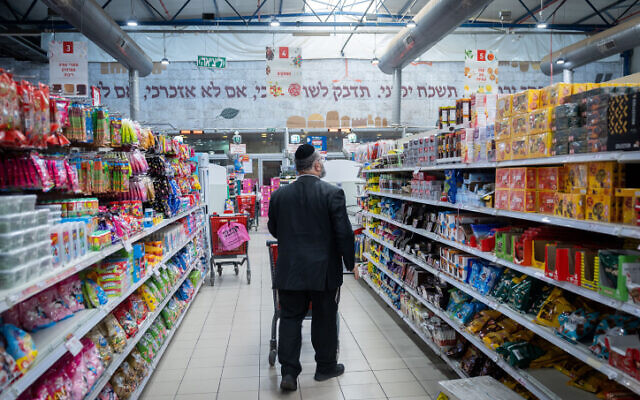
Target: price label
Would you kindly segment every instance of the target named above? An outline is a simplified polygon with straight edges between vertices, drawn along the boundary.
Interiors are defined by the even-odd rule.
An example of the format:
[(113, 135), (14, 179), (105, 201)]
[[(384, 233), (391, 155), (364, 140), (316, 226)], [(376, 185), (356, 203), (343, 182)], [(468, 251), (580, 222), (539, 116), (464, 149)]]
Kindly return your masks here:
[(72, 334), (70, 334), (66, 337), (65, 346), (70, 353), (74, 356), (78, 355), (81, 351), (83, 349), (83, 345), (81, 343), (79, 339)]
[(160, 273), (159, 268), (156, 268), (153, 273), (156, 277), (160, 278), (161, 277)]

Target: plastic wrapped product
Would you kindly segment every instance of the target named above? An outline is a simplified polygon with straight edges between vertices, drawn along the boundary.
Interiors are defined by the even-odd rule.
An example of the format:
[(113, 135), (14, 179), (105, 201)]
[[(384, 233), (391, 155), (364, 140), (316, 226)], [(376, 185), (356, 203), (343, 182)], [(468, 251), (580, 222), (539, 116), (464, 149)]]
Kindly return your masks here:
[(138, 324), (136, 320), (127, 309), (127, 305), (123, 304), (114, 310), (113, 314), (116, 318), (125, 332), (128, 338), (130, 338), (136, 334), (138, 330)]
[(114, 352), (119, 353), (123, 351), (126, 346), (127, 341), (127, 337), (125, 332), (113, 314), (109, 314), (104, 320), (103, 324), (105, 328), (106, 332), (106, 336), (109, 343)]
[(109, 365), (113, 357), (113, 351), (107, 339), (98, 328), (94, 328), (85, 336), (92, 341), (98, 351), (99, 356), (102, 363), (105, 367)]
[(1, 330), (7, 344), (7, 353), (15, 360), (18, 370), (23, 373), (29, 369), (37, 357), (38, 352), (30, 334), (15, 326), (10, 324), (2, 325)]
[(119, 399), (112, 386), (111, 383), (107, 383), (100, 393), (97, 398), (97, 400), (119, 400)]

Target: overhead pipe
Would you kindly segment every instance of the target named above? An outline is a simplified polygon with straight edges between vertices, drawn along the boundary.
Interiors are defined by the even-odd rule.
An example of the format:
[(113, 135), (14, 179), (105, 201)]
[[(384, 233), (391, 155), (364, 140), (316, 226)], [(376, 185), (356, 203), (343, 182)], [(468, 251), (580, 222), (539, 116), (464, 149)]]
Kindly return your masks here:
[[(550, 75), (552, 69), (554, 74), (568, 70), (572, 70), (578, 67), (634, 48), (640, 46), (640, 15), (614, 27), (606, 30), (552, 53), (551, 57), (548, 55), (543, 58), (540, 64), (541, 71), (546, 75)], [(550, 67), (553, 62), (553, 68)]]
[(413, 18), (416, 24), (414, 28), (404, 28), (394, 37), (381, 57), (378, 66), (383, 73), (392, 74), (396, 68), (402, 68), (410, 63), (458, 27), (467, 21), (493, 0), (430, 0)]
[(152, 61), (144, 52), (120, 27), (103, 9), (95, 0), (42, 0), (44, 4), (53, 10), (87, 37), (128, 69), (137, 71), (138, 75), (142, 77), (149, 75), (153, 67)]

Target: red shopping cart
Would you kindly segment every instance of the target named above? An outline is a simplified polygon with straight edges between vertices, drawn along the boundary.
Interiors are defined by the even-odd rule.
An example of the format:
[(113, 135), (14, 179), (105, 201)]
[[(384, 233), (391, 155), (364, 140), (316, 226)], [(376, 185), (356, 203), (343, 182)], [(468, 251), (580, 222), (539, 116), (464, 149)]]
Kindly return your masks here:
[(255, 228), (257, 232), (258, 226), (258, 218), (259, 214), (257, 211), (257, 203), (255, 194), (244, 194), (236, 196), (236, 208), (238, 213), (243, 213), (248, 214), (248, 225), (247, 229)]
[[(277, 331), (278, 321), (280, 317), (280, 307), (278, 291), (273, 288), (274, 313), (272, 320), (270, 345), (270, 349), (268, 359), (270, 366), (274, 366), (276, 360), (278, 348)], [(275, 280), (276, 265), (278, 254), (278, 243), (274, 239), (266, 242), (269, 252), (270, 267), (272, 284)], [(312, 306), (311, 304), (305, 318), (306, 320), (310, 320), (312, 317)], [(339, 316), (338, 314), (337, 323), (339, 332)], [(338, 341), (338, 356), (339, 354), (339, 339)]]
[(211, 285), (213, 286), (215, 282), (215, 274), (216, 266), (219, 277), (222, 275), (222, 267), (225, 265), (233, 265), (236, 276), (239, 274), (239, 267), (246, 263), (247, 267), (246, 274), (248, 284), (250, 284), (251, 278), (251, 274), (250, 263), (248, 253), (248, 242), (245, 242), (237, 248), (232, 250), (224, 250), (224, 249), (218, 237), (217, 233), (220, 227), (225, 224), (231, 222), (242, 224), (247, 227), (247, 214), (225, 214), (221, 216), (215, 215), (210, 216), (211, 247), (212, 251), (211, 262)]

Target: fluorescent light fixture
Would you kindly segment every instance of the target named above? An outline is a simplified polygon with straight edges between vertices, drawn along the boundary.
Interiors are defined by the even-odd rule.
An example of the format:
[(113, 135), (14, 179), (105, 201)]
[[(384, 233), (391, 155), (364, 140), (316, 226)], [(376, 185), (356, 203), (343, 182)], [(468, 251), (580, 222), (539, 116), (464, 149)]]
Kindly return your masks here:
[(168, 58), (164, 57), (161, 61), (161, 62), (163, 65), (167, 65), (171, 63), (169, 62)]
[(416, 22), (412, 19), (408, 21), (406, 25), (409, 28), (415, 28), (416, 26)]
[(548, 26), (549, 25), (545, 22), (542, 21), (540, 22), (535, 26), (539, 29), (546, 29)]
[(138, 26), (138, 23), (136, 19), (134, 18), (129, 18), (131, 19), (127, 20), (127, 26), (133, 27)]
[(279, 27), (280, 25), (280, 24), (279, 20), (275, 17), (273, 17), (270, 23), (270, 26), (273, 27)]
[(371, 64), (374, 65), (378, 65), (379, 63), (379, 59), (376, 57), (375, 57), (371, 60)]
[(559, 65), (561, 65), (565, 63), (565, 59), (564, 58), (561, 58), (557, 59), (556, 63)]

